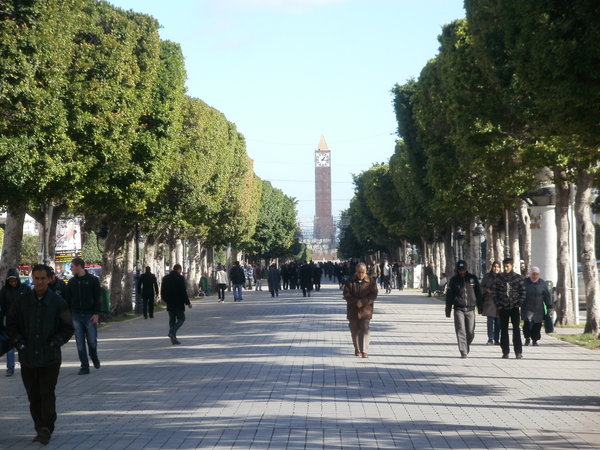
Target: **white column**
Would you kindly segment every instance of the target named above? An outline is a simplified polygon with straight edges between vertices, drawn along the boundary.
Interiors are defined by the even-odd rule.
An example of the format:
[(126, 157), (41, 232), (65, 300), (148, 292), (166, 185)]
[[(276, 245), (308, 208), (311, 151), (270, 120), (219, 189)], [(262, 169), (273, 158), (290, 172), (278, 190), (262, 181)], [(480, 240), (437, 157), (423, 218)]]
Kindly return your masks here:
[[(556, 286), (557, 278), (557, 233), (555, 221), (554, 205), (548, 206), (531, 206), (531, 238), (532, 242), (531, 255), (531, 265), (540, 267), (541, 277), (547, 281), (552, 281), (553, 285)], [(518, 267), (518, 261), (515, 261), (515, 267)]]

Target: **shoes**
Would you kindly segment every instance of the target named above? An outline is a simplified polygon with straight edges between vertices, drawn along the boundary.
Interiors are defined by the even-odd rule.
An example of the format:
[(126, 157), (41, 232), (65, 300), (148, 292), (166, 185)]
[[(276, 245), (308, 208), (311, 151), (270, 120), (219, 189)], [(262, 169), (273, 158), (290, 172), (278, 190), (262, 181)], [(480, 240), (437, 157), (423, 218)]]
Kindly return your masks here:
[(174, 334), (173, 333), (169, 333), (168, 336), (172, 344), (175, 344), (176, 338)]
[(146, 316), (144, 316), (144, 319), (146, 320), (149, 318)]
[(98, 358), (92, 358), (92, 362), (95, 369), (99, 369), (101, 367), (100, 362)]
[(465, 353), (461, 353), (461, 359), (465, 359), (467, 358), (467, 354)]
[(516, 354), (516, 359), (522, 359), (523, 357), (523, 355), (519, 353), (520, 354)]
[(510, 354), (506, 353), (502, 355), (502, 359), (509, 359), (509, 355)]
[(528, 337), (525, 341), (525, 345), (524, 343), (525, 346), (529, 346), (531, 342), (531, 341)]
[(180, 341), (175, 338), (172, 340), (172, 344), (175, 345), (180, 345), (181, 343)]
[(368, 354), (367, 352), (363, 352), (362, 354), (362, 358), (368, 358)]
[(362, 352), (358, 351), (355, 351), (355, 355), (356, 357), (360, 357), (362, 356)]
[(223, 300), (219, 300), (218, 303), (222, 303), (225, 301)]
[(499, 340), (495, 340), (494, 343), (494, 345), (500, 345), (500, 341)]
[(47, 428), (43, 427), (38, 430), (37, 434), (32, 440), (32, 442), (39, 442), (44, 445), (46, 445), (49, 443), (51, 435), (49, 428)]
[(78, 370), (78, 375), (86, 375), (90, 373), (89, 368), (80, 368), (79, 372)]
[(14, 375), (14, 369), (8, 369), (7, 368), (5, 376), (9, 377)]
[(493, 345), (494, 343), (493, 339), (489, 339), (487, 342), (487, 345)]
[(539, 346), (538, 342), (537, 341), (533, 341), (532, 346)]

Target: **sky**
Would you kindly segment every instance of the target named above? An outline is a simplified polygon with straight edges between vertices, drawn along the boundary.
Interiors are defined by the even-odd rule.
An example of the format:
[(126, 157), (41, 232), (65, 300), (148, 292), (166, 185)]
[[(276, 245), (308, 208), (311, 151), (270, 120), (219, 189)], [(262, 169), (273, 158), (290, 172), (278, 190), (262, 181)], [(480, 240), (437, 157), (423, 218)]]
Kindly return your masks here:
[(201, 99), (224, 114), (245, 137), (248, 155), (254, 160), (254, 173), (297, 200), (298, 219), (305, 225), (311, 222), (315, 214), (314, 175), (314, 153), (323, 134), (331, 152), (332, 168), (332, 213), (335, 218), (348, 207), (354, 191), (353, 174), (359, 174), (374, 164), (387, 162), (394, 151), (397, 128), (390, 91), (396, 85), (417, 77), (428, 60), (436, 56), (439, 45), (437, 38), (443, 25), (465, 16), (462, 0), (108, 0), (115, 6), (152, 15), (161, 24), (160, 37), (180, 43), (184, 55), (187, 74), (187, 94)]

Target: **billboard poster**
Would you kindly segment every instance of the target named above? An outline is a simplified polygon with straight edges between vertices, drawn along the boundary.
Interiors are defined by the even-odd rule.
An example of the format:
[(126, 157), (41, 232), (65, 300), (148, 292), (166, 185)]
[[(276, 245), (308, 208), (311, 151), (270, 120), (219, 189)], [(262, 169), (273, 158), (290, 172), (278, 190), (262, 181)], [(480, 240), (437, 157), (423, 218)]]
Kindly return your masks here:
[(81, 236), (80, 227), (81, 219), (77, 217), (73, 218), (62, 218), (57, 221), (56, 235), (55, 262), (58, 263), (70, 262), (73, 258), (82, 256), (81, 250)]

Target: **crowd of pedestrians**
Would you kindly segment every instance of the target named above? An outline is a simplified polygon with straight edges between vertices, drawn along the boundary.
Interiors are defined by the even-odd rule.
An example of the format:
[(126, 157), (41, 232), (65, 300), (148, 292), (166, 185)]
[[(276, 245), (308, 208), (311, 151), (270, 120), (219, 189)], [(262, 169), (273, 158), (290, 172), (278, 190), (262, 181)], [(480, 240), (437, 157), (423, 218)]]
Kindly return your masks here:
[[(0, 293), (0, 332), (7, 332), (19, 354), (22, 380), (25, 387), (36, 432), (34, 441), (47, 444), (51, 437), (56, 419), (55, 390), (61, 363), (61, 348), (74, 334), (80, 363), (78, 375), (89, 375), (91, 363), (97, 369), (101, 368), (97, 343), (97, 327), (101, 306), (101, 291), (98, 278), (88, 273), (82, 258), (74, 258), (71, 264), (73, 276), (67, 284), (56, 277), (52, 268), (45, 265), (37, 265), (32, 269), (33, 289), (20, 281), (18, 269), (10, 269)], [(454, 325), (459, 351), (462, 358), (468, 357), (474, 338), (477, 312), (486, 317), (487, 345), (500, 345), (503, 358), (508, 358), (512, 347), (516, 358), (521, 360), (524, 346), (540, 344), (542, 322), (553, 309), (552, 297), (538, 267), (532, 267), (526, 278), (513, 270), (514, 262), (510, 257), (501, 262), (495, 261), (480, 283), (477, 277), (469, 272), (465, 261), (457, 261), (455, 274), (447, 281), (445, 314), (447, 318), (454, 314)], [(346, 314), (355, 356), (365, 358), (369, 357), (370, 325), (380, 287), (388, 294), (394, 289), (402, 290), (409, 275), (404, 264), (396, 262), (390, 263), (386, 259), (368, 263), (349, 261), (339, 263), (289, 262), (279, 267), (275, 264), (265, 267), (235, 262), (229, 270), (223, 264), (216, 267), (214, 279), (219, 304), (225, 302), (226, 292), (231, 288), (235, 302), (243, 301), (243, 290), (262, 291), (262, 281), (266, 279), (270, 297), (278, 297), (281, 290), (301, 291), (305, 298), (320, 290), (323, 278), (338, 282), (346, 307)], [(144, 319), (153, 318), (155, 298), (159, 295), (166, 304), (169, 318), (167, 335), (173, 345), (181, 344), (176, 334), (185, 321), (185, 307), (192, 308), (181, 264), (175, 264), (159, 285), (149, 266), (136, 283), (143, 306)], [(15, 369), (15, 350), (11, 349), (7, 354), (6, 376), (13, 376)], [(512, 324), (512, 339), (508, 332)]]

